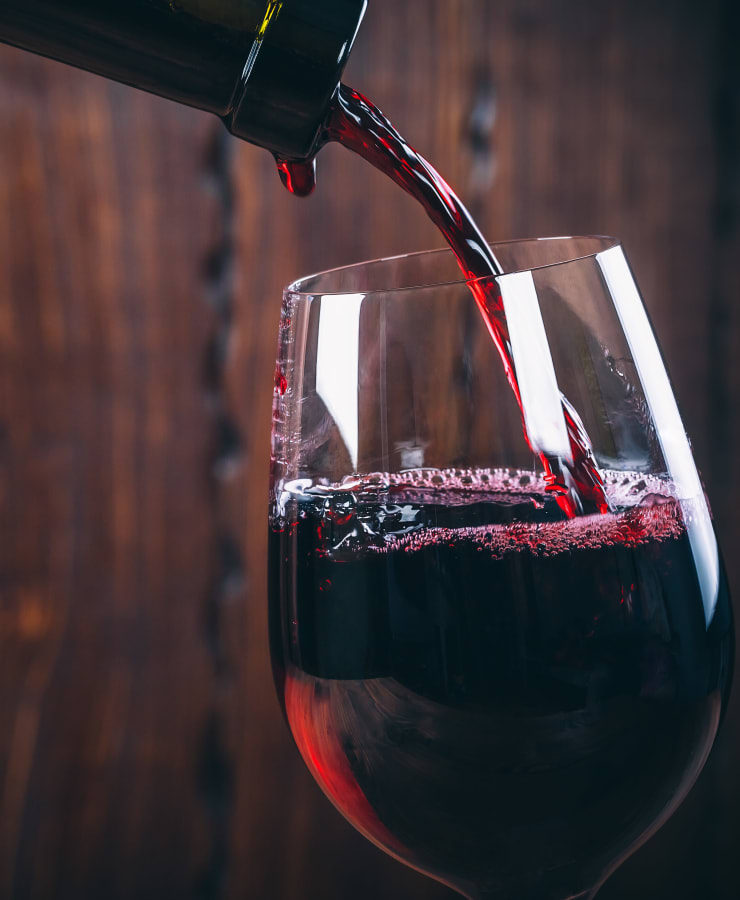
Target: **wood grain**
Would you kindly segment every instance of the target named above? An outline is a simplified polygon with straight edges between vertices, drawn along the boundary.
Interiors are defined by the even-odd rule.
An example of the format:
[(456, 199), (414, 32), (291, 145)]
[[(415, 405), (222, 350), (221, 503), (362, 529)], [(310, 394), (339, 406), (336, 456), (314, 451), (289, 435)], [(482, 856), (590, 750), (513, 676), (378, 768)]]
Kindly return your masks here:
[(214, 830), (205, 786), (198, 783), (199, 760), (208, 747), (214, 678), (201, 623), (215, 573), (215, 516), (207, 475), (215, 427), (203, 377), (204, 346), (215, 325), (202, 266), (222, 225), (222, 206), (210, 187), (207, 151), (216, 129), (210, 119), (4, 47), (0, 59), (0, 416), (2, 428), (0, 530), (0, 896), (25, 898), (190, 896), (210, 861)]
[[(409, 199), (358, 159), (334, 146), (321, 151), (317, 194), (300, 202), (281, 189), (270, 155), (232, 140), (208, 117), (2, 47), (0, 61), (0, 898), (193, 898), (197, 900), (364, 900), (454, 896), (388, 858), (353, 831), (320, 794), (294, 750), (273, 692), (266, 639), (266, 514), (271, 394), (281, 288), (300, 274), (357, 260), (438, 246), (441, 240)], [(733, 584), (740, 585), (737, 515), (740, 496), (733, 446), (740, 437), (740, 275), (740, 85), (737, 4), (731, 0), (626, 0), (608, 5), (576, 0), (374, 0), (347, 69), (347, 81), (373, 98), (461, 192), (491, 238), (597, 231), (622, 236), (658, 333), (710, 493)], [(697, 787), (676, 817), (610, 881), (600, 897), (734, 900), (740, 890), (736, 847), (740, 832), (740, 702), (737, 692), (717, 749)]]

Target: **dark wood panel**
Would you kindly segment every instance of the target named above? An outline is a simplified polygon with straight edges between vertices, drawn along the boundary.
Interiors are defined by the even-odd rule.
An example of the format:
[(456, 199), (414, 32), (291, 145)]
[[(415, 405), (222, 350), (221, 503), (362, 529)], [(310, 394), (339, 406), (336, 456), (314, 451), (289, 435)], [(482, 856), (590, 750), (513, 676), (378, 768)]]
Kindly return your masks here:
[[(497, 3), (406, 0), (392, 8), (372, 3), (347, 73), (347, 82), (371, 96), (459, 188), (492, 239), (568, 233), (613, 233), (623, 239), (656, 326), (701, 466), (714, 490), (717, 520), (730, 552), (736, 534), (731, 512), (738, 499), (733, 480), (727, 492), (728, 442), (740, 405), (734, 402), (737, 274), (727, 261), (737, 252), (737, 230), (725, 235), (717, 260), (716, 205), (738, 207), (723, 198), (736, 177), (732, 150), (724, 148), (724, 173), (718, 171), (717, 84), (735, 78), (717, 54), (723, 39), (723, 4), (633, 0), (608, 7), (579, 0), (501, 0)], [(249, 435), (249, 483), (253, 487), (267, 468), (270, 402), (278, 303), (282, 286), (302, 273), (367, 258), (438, 246), (441, 241), (410, 200), (357, 159), (333, 146), (321, 152), (317, 194), (300, 202), (284, 194), (275, 182), (269, 157), (251, 148), (237, 149), (236, 180), (239, 269), (236, 310), (243, 343), (233, 368), (240, 419)], [(235, 748), (242, 756), (235, 807), (233, 897), (247, 884), (255, 897), (450, 897), (450, 893), (404, 872), (354, 835), (309, 781), (271, 700), (265, 638), (264, 534), (252, 526), (244, 539), (251, 596), (239, 631), (251, 642), (240, 669), (239, 720), (234, 722)], [(739, 736), (736, 703), (707, 772), (677, 817), (608, 884), (604, 897), (734, 898), (740, 882), (729, 847), (738, 834), (736, 752)], [(245, 484), (243, 499), (248, 523), (264, 516), (264, 497)], [(718, 383), (729, 393), (721, 411), (726, 435), (721, 439), (711, 400)], [(711, 351), (723, 320), (721, 360)]]
[(214, 831), (199, 760), (208, 747), (214, 675), (201, 625), (214, 574), (215, 515), (207, 470), (216, 428), (202, 375), (206, 343), (215, 326), (202, 267), (221, 226), (222, 204), (209, 186), (209, 147), (217, 126), (208, 118), (5, 47), (0, 50), (0, 71), (0, 681), (0, 896), (24, 898), (190, 896), (210, 861)]
[[(0, 61), (0, 897), (245, 897), (269, 900), (453, 896), (381, 854), (345, 824), (312, 783), (291, 743), (273, 692), (266, 641), (265, 517), (271, 394), (280, 288), (301, 273), (369, 257), (438, 246), (440, 239), (407, 197), (339, 147), (321, 152), (317, 195), (301, 202), (282, 191), (267, 153), (231, 141), (210, 118), (3, 48)], [(608, 7), (579, 0), (407, 0), (371, 3), (346, 79), (375, 99), (462, 192), (492, 238), (602, 230), (622, 235), (653, 316), (710, 491), (733, 582), (739, 584), (734, 510), (740, 499), (732, 448), (740, 422), (738, 278), (738, 14), (731, 0), (628, 0)], [(737, 754), (740, 720), (737, 697), (710, 765), (682, 812), (604, 888), (603, 896), (730, 899), (740, 887), (734, 849), (740, 830)]]

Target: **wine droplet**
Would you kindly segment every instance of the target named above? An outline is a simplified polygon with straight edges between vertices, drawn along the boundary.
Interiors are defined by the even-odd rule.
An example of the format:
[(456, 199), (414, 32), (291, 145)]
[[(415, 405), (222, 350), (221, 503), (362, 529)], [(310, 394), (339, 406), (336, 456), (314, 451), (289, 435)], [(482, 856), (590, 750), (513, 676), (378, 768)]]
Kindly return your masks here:
[(282, 372), (278, 366), (275, 375), (275, 387), (281, 396), (284, 396), (287, 390), (287, 380)]
[(277, 157), (276, 162), (278, 171), (281, 181), (290, 193), (300, 197), (307, 197), (312, 193), (316, 185), (316, 165), (315, 158), (304, 160), (288, 160)]

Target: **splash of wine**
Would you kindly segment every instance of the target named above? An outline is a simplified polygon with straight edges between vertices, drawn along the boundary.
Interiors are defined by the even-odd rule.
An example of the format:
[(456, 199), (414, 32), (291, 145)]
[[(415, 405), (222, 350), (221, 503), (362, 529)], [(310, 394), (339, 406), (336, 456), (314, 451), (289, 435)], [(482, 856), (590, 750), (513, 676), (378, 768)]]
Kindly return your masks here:
[[(419, 202), (430, 219), (438, 228), (453, 251), (499, 354), (509, 383), (521, 411), (525, 439), (532, 450), (538, 453), (544, 469), (547, 488), (567, 517), (597, 512), (606, 513), (610, 508), (588, 435), (576, 411), (565, 397), (561, 395), (562, 409), (570, 444), (572, 460), (553, 457), (535, 450), (528, 438), (502, 298), (495, 278), (505, 272), (468, 211), (450, 186), (431, 164), (408, 144), (381, 111), (362, 95), (348, 87), (340, 84), (325, 129), (324, 142), (335, 141), (353, 151), (385, 174)], [(279, 159), (278, 168), (282, 182), (291, 192), (304, 196), (311, 192), (315, 183), (313, 161), (290, 161)]]

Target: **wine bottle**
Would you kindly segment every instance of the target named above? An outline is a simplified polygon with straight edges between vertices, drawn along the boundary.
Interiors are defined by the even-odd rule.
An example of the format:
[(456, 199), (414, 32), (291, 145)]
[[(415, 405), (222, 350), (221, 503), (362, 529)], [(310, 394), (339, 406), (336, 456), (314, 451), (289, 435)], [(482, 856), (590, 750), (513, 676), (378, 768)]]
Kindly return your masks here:
[(345, 65), (368, 0), (131, 0), (5, 0), (0, 5), (0, 40), (218, 115), (234, 135), (266, 148), (283, 159), (308, 159), (317, 151), (321, 128)]

